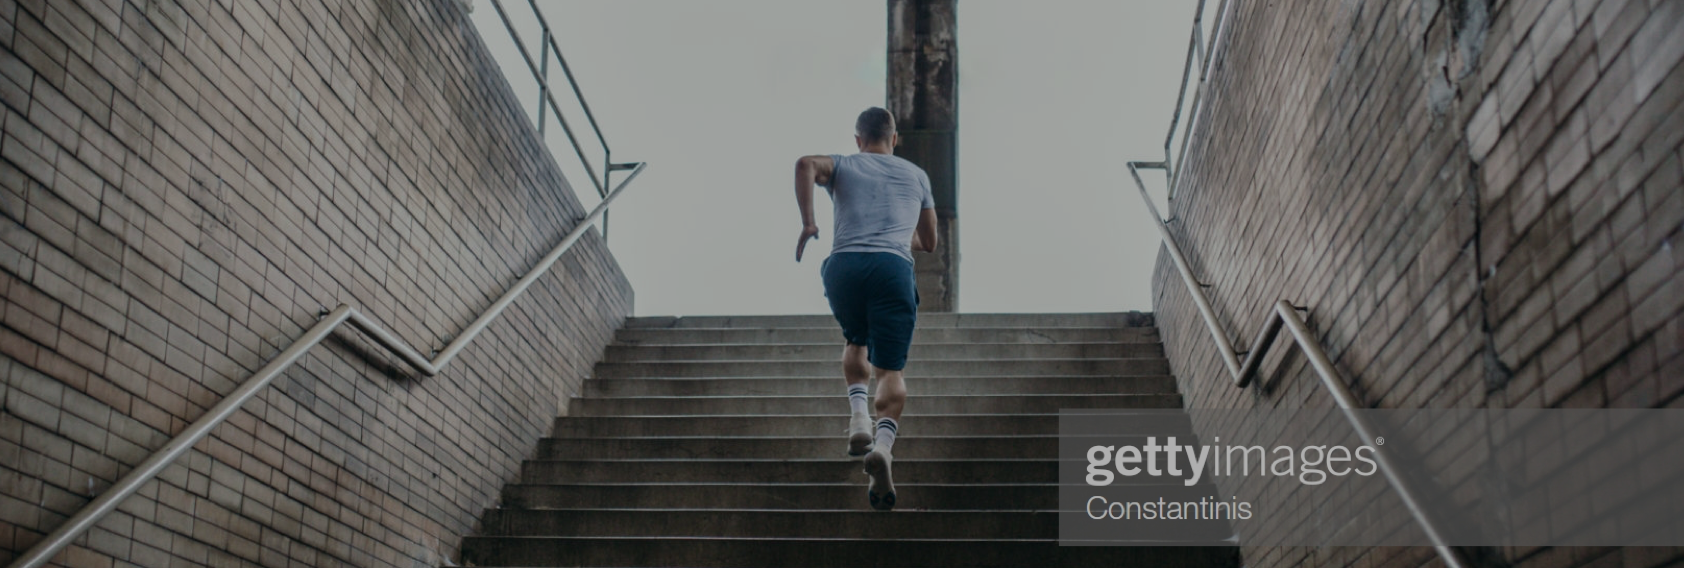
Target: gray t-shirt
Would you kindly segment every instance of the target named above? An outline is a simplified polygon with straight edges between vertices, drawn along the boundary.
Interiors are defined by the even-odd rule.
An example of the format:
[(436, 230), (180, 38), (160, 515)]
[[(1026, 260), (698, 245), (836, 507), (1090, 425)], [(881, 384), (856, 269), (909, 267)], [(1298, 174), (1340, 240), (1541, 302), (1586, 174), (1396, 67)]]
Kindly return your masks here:
[(912, 262), (910, 242), (922, 209), (935, 207), (929, 177), (921, 168), (898, 156), (868, 153), (832, 156), (834, 167), (829, 186), (825, 186), (835, 205), (832, 254), (842, 252), (892, 252)]

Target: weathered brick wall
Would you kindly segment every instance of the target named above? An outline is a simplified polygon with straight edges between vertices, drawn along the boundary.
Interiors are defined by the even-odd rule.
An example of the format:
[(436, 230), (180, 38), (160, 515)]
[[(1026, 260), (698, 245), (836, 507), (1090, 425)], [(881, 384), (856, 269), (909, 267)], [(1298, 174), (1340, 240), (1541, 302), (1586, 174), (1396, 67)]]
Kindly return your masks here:
[[(449, 341), (568, 231), (584, 213), (457, 2), (392, 0), (23, 0), (0, 2), (0, 95), (4, 110), (0, 155), (0, 503), (0, 562), (8, 561), (195, 418), (316, 321), (319, 308), (351, 303), (424, 352)], [(321, 346), (61, 557), (74, 566), (434, 566), (448, 557), (556, 416), (632, 306), (632, 290), (594, 231), (438, 377), (422, 378), (348, 328)]]
[[(1677, 407), (1684, 403), (1684, 243), (1679, 242), (1684, 209), (1680, 140), (1684, 138), (1684, 3), (1676, 0), (1505, 0), (1273, 2), (1237, 0), (1180, 188), (1167, 213), (1180, 220), (1170, 226), (1207, 289), (1221, 325), (1246, 349), (1276, 299), (1309, 307), (1311, 325), (1359, 398), (1375, 407)], [(1170, 359), (1191, 408), (1331, 407), (1334, 404), (1285, 335), (1263, 364), (1257, 387), (1234, 388), (1195, 307), (1166, 254), (1154, 274), (1155, 307)], [(1245, 549), (1248, 565), (1414, 565), (1434, 561), (1430, 549)], [(1609, 565), (1656, 566), (1679, 560), (1678, 550), (1521, 548), (1486, 551), (1514, 564), (1544, 566)]]

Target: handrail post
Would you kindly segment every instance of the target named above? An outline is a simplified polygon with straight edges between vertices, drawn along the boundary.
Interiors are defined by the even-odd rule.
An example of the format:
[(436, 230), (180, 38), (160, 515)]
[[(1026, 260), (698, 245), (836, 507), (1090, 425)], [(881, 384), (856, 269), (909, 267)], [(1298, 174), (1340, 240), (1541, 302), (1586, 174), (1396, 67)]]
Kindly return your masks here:
[(1200, 75), (1201, 82), (1205, 73), (1203, 71), (1206, 67), (1206, 58), (1203, 32), (1200, 20), (1196, 18), (1193, 25), (1192, 37), (1193, 39), (1193, 60), (1198, 61), (1198, 68), (1201, 70)]
[[(538, 104), (537, 130), (541, 138), (545, 132), (545, 114), (547, 107), (545, 103), (549, 95), (548, 74), (549, 50), (542, 50), (540, 61), (540, 75), (539, 79), (540, 93)], [(546, 24), (542, 31), (543, 41), (547, 43), (551, 33)]]
[[(602, 187), (607, 187), (611, 185), (611, 177), (615, 169), (610, 156), (605, 149), (603, 177)], [(608, 236), (608, 223), (609, 219), (608, 212), (605, 211), (599, 224), (599, 229), (603, 240), (606, 244)]]

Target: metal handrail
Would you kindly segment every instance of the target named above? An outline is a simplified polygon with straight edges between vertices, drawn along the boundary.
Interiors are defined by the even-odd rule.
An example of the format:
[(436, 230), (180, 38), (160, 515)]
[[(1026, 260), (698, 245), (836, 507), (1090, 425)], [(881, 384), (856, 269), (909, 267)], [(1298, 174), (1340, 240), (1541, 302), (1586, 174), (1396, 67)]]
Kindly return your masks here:
[[(1232, 5), (1231, 0), (1223, 0), (1218, 9), (1218, 22), (1209, 48), (1204, 50), (1200, 27), (1205, 1), (1200, 0), (1195, 13), (1187, 58), (1172, 120), (1164, 144), (1164, 160), (1160, 162), (1128, 162), (1127, 167), (1179, 274), (1218, 349), (1220, 356), (1238, 388), (1248, 387), (1262, 359), (1274, 342), (1284, 325), (1361, 439), (1374, 439), (1377, 433), (1356, 410), (1366, 408), (1353, 394), (1299, 312), (1308, 310), (1282, 299), (1276, 302), (1249, 350), (1241, 352), (1234, 349), (1234, 343), (1218, 323), (1202, 283), (1193, 275), (1186, 258), (1152, 199), (1139, 173), (1139, 169), (1159, 169), (1165, 172), (1167, 187), (1166, 201), (1174, 197), (1186, 161), (1184, 154), (1195, 131), (1210, 66), (1216, 57)], [(1468, 564), (1461, 553), (1449, 545), (1445, 534), (1407, 480), (1399, 475), (1388, 450), (1375, 446), (1378, 467), (1432, 543), (1436, 553), (1450, 568), (1465, 568)], [(1170, 150), (1183, 108), (1183, 102), (1196, 57), (1199, 75), (1177, 160), (1172, 164)]]
[(604, 215), (608, 207), (643, 170), (647, 163), (629, 164), (632, 173), (623, 180), (545, 256), (522, 278), (430, 361), (360, 311), (344, 303), (331, 310), (322, 309), (320, 320), (278, 355), (180, 433), (11, 564), (9, 568), (39, 568), (131, 495), (200, 441), (313, 347), (321, 343), (343, 324), (348, 323), (427, 376), (434, 376), (535, 281), (544, 274), (579, 240), (595, 221)]
[[(1165, 173), (1168, 184), (1168, 197), (1173, 198), (1180, 176), (1180, 169), (1188, 144), (1197, 125), (1198, 115), (1211, 65), (1214, 60), (1213, 54), (1219, 49), (1232, 0), (1221, 0), (1217, 10), (1217, 27), (1209, 38), (1209, 46), (1205, 44), (1202, 23), (1205, 0), (1199, 0), (1195, 10), (1189, 41), (1188, 52), (1183, 65), (1183, 74), (1176, 98), (1176, 102), (1163, 146)], [(1179, 150), (1173, 157), (1170, 152), (1184, 108), (1188, 109), (1189, 119), (1184, 128)], [(1186, 105), (1186, 94), (1195, 69), (1199, 70), (1191, 104)]]
[[(1277, 301), (1243, 360), (1233, 348), (1233, 343), (1217, 323), (1203, 286), (1194, 278), (1183, 254), (1154, 205), (1138, 172), (1139, 168), (1162, 169), (1167, 166), (1160, 162), (1129, 162), (1127, 166), (1158, 229), (1162, 240), (1206, 325), (1237, 387), (1244, 388), (1248, 386), (1258, 366), (1284, 325), (1358, 434), (1362, 439), (1374, 439), (1377, 433), (1356, 411), (1368, 407), (1359, 402), (1322, 348), (1299, 312), (1308, 308), (1296, 306), (1284, 299)], [(1462, 568), (1468, 565), (1457, 550), (1449, 545), (1446, 535), (1423, 505), (1412, 486), (1399, 475), (1389, 452), (1380, 446), (1375, 446), (1379, 468), (1423, 530), (1441, 559), (1451, 568)]]
[[(599, 196), (606, 196), (613, 172), (629, 169), (628, 164), (616, 164), (612, 160), (610, 147), (564, 56), (555, 40), (554, 35), (536, 0), (527, 0), (541, 31), (538, 62), (533, 58), (501, 0), (490, 0), (532, 75), (539, 85), (539, 103), (536, 127), (541, 140), (545, 131), (547, 109), (555, 116)], [(592, 165), (570, 124), (564, 116), (549, 84), (549, 59), (553, 53), (603, 151), (603, 168), (600, 174)], [(608, 224), (605, 215), (602, 222), (602, 233), (606, 240)]]

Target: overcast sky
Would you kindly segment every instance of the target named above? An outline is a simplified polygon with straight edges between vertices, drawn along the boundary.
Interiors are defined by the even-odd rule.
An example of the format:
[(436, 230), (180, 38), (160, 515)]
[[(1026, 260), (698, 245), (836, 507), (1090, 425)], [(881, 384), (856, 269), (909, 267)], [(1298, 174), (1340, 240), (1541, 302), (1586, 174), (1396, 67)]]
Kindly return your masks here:
[[(793, 198), (793, 162), (802, 154), (855, 153), (851, 124), (861, 109), (884, 104), (886, 7), (884, 1), (818, 2), (780, 0), (571, 0), (539, 3), (613, 151), (614, 161), (648, 161), (649, 168), (611, 209), (609, 244), (636, 291), (636, 315), (828, 313), (817, 270), (830, 247), (830, 203), (821, 191), (816, 198), (821, 235), (798, 265), (792, 257), (801, 222)], [(1026, 312), (1151, 310), (1149, 277), (1160, 243), (1123, 164), (1129, 160), (1160, 160), (1196, 1), (1128, 0), (963, 0), (958, 9), (960, 105), (959, 136), (960, 310), (966, 312)], [(536, 113), (537, 88), (489, 0), (475, 0), (474, 20), (530, 112)], [(552, 121), (548, 141), (589, 207), (596, 202), (571, 147)], [(503, 0), (535, 58), (539, 32), (526, 1)], [(571, 107), (564, 112), (582, 135), (589, 132), (582, 117)], [(559, 69), (552, 67), (553, 85), (565, 89)], [(1147, 177), (1161, 194), (1161, 176)], [(591, 146), (593, 166), (602, 154)]]

